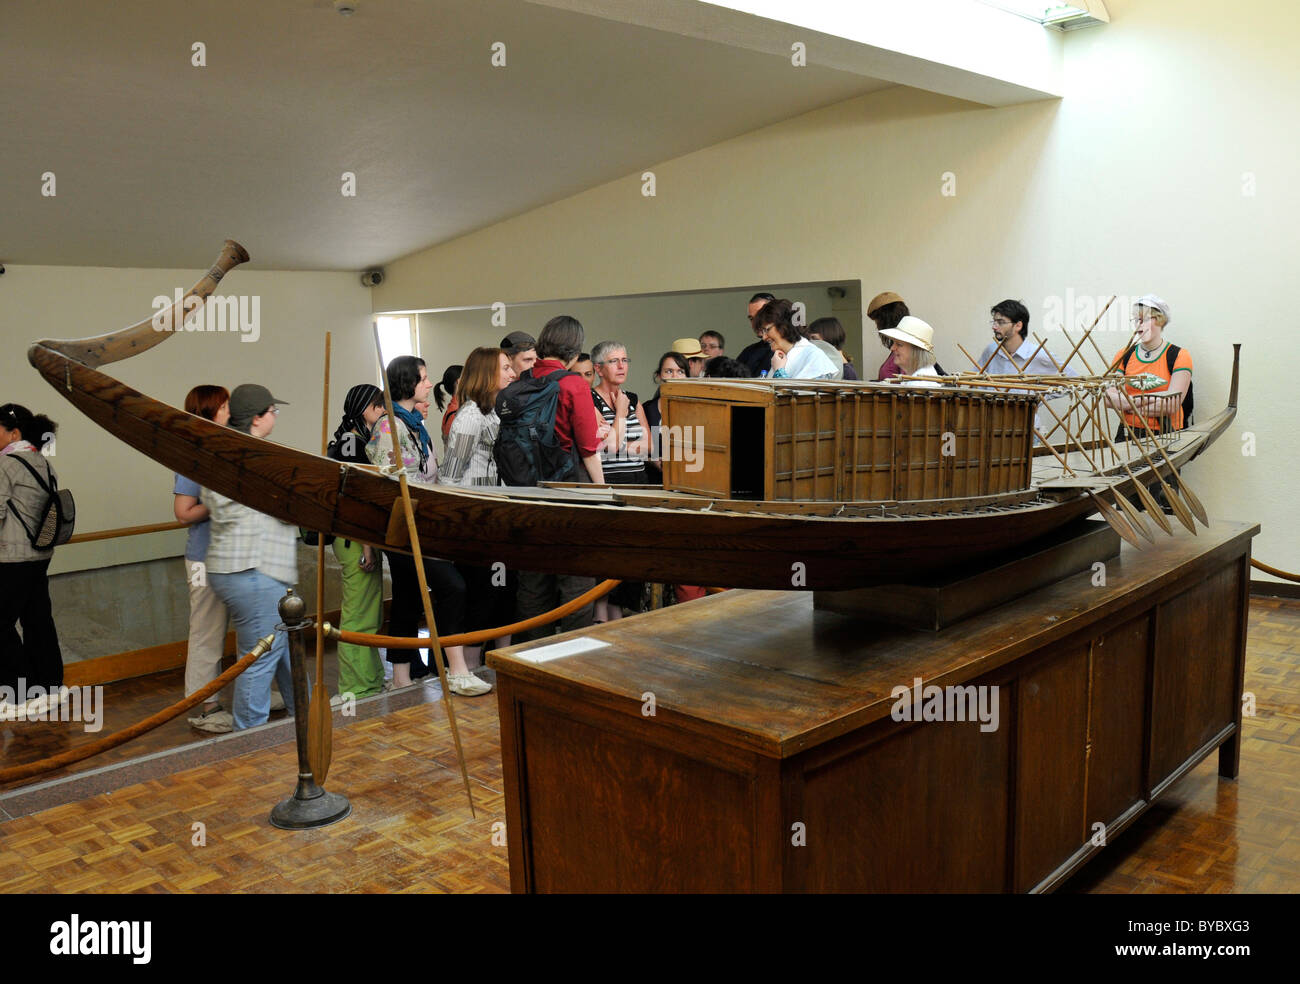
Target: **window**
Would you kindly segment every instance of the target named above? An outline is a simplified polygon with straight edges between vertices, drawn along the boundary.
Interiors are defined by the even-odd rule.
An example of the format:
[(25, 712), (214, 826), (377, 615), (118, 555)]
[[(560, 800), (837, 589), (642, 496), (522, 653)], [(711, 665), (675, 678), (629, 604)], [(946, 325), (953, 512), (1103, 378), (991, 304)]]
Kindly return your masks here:
[(382, 363), (386, 366), (395, 358), (405, 355), (418, 355), (418, 338), (414, 329), (415, 318), (405, 314), (404, 316), (381, 316), (376, 319)]

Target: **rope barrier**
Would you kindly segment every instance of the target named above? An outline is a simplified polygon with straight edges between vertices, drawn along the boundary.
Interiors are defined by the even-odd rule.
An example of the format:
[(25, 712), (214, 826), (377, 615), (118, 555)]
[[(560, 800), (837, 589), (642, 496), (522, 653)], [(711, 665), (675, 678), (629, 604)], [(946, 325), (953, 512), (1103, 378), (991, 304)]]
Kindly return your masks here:
[[(439, 643), (443, 646), (474, 645), (557, 621), (565, 616), (606, 595), (622, 582), (611, 579), (602, 582), (589, 591), (550, 611), (525, 620), (496, 628), (439, 637)], [(406, 638), (346, 631), (326, 623), (322, 628), (329, 638), (351, 644), (375, 647), (400, 649), (427, 648), (431, 643), (428, 637)]]
[(274, 635), (263, 638), (244, 656), (210, 683), (184, 699), (131, 726), (80, 747), (31, 763), (0, 770), (0, 784), (22, 779), (81, 761), (123, 744), (168, 722), (197, 705), (230, 683), (270, 649), (274, 639)]
[[(161, 726), (193, 708), (229, 684), (271, 647), (274, 636), (260, 639), (253, 649), (215, 679), (189, 696), (135, 724), (90, 743), (35, 762), (0, 770), (0, 785), (24, 779), (79, 762), (119, 746)], [(439, 637), (442, 646), (472, 645), (552, 623), (606, 595), (622, 582), (613, 579), (602, 582), (589, 591), (550, 611), (516, 623), (492, 629)], [(406, 638), (350, 632), (339, 629), (326, 622), (322, 628), (328, 637), (348, 643), (387, 648), (421, 648), (430, 645), (428, 637)], [(728, 589), (708, 588), (708, 593), (718, 593)]]
[(1300, 584), (1300, 575), (1293, 573), (1284, 571), (1270, 566), (1252, 558), (1251, 563), (1252, 567), (1274, 576)]
[[(252, 650), (214, 680), (186, 698), (129, 727), (77, 748), (27, 764), (0, 770), (0, 785), (27, 778), (81, 761), (112, 749), (151, 731), (193, 708), (229, 684), (271, 647), (275, 637), (268, 636), (257, 643)], [(610, 592), (622, 582), (608, 579), (577, 598), (546, 613), (508, 626), (439, 638), (442, 645), (470, 645), (555, 621)], [(431, 644), (427, 637), (412, 639), (344, 632), (325, 623), (322, 630), (333, 638), (358, 644), (397, 648), (417, 648)]]

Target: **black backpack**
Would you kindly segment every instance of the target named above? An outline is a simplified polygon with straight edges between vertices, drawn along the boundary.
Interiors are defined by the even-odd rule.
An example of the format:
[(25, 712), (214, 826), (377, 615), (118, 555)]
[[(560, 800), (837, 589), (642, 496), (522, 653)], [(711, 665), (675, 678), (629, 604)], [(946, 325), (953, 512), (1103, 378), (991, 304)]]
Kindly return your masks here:
[(539, 378), (530, 377), (517, 380), (498, 393), (495, 406), (500, 425), (494, 453), (500, 479), (506, 486), (534, 486), (547, 481), (575, 481), (577, 472), (573, 451), (565, 451), (556, 434), (556, 421), (560, 392), (559, 382), (563, 377), (577, 374), (567, 371), (556, 371)]
[(9, 509), (26, 532), (30, 543), (35, 549), (46, 550), (65, 543), (73, 536), (75, 524), (75, 504), (71, 491), (59, 489), (52, 469), (48, 470), (49, 482), (44, 481), (34, 467), (19, 454), (7, 456), (17, 461), (28, 470), (47, 498), (37, 515), (38, 520), (35, 529), (29, 529), (16, 508), (13, 499), (9, 500)]
[[(1182, 407), (1184, 418), (1183, 427), (1190, 427), (1194, 422), (1193, 418), (1194, 400), (1194, 382), (1189, 382), (1189, 386), (1182, 402)], [(1166, 349), (1165, 359), (1171, 382), (1175, 364), (1181, 350), (1179, 346), (1169, 343)], [(1127, 349), (1117, 364), (1127, 372), (1128, 363), (1136, 350), (1136, 343)]]

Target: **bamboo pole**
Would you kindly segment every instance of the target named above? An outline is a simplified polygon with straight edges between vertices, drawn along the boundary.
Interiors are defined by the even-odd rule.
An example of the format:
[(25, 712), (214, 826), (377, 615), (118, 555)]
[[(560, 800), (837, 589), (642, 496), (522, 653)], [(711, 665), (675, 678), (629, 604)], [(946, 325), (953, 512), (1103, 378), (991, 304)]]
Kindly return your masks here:
[(386, 368), (383, 363), (377, 322), (373, 324), (376, 352), (380, 365), (393, 461), (398, 470), (398, 478), (409, 538), (426, 620), (430, 633), (431, 651), (442, 690), (445, 708), (472, 817), (476, 815), (463, 749), (454, 712), (452, 697), (447, 681), (436, 624), (428, 589), (404, 464), (400, 451), (397, 430), (400, 423), (394, 411)]
[[(316, 782), (323, 786), (326, 780), (332, 757), (332, 711), (329, 694), (324, 681), (324, 599), (325, 531), (317, 531), (317, 562), (316, 595), (317, 626), (315, 651), (316, 675), (314, 687), (308, 710), (307, 749), (308, 762)], [(323, 457), (328, 450), (329, 398), (329, 386), (331, 351), (331, 334), (326, 331), (325, 340), (321, 452)]]
[[(1089, 337), (1115, 299), (1113, 294), (1098, 314), (1091, 325), (1085, 333), (1085, 338)], [(1068, 367), (1071, 360), (1082, 344), (1083, 338), (1080, 341), (1061, 364), (1063, 368)]]

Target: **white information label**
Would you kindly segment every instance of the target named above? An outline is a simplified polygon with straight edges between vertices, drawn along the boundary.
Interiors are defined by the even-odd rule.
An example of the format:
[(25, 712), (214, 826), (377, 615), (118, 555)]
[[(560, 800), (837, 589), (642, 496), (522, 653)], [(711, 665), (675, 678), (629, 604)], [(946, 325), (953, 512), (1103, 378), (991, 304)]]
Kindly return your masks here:
[(524, 652), (516, 654), (517, 658), (535, 663), (539, 663), (608, 647), (608, 643), (594, 639), (586, 638), (579, 638), (540, 647)]

